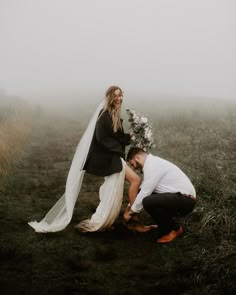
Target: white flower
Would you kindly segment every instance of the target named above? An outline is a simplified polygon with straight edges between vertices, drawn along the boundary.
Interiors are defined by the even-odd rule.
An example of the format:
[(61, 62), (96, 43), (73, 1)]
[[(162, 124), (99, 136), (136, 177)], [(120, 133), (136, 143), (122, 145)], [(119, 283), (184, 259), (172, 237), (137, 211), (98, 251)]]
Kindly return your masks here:
[(143, 123), (147, 123), (148, 122), (147, 118), (143, 117), (141, 117), (141, 122)]
[(138, 118), (139, 119), (137, 115), (135, 114), (133, 114), (133, 118), (135, 122), (138, 122)]

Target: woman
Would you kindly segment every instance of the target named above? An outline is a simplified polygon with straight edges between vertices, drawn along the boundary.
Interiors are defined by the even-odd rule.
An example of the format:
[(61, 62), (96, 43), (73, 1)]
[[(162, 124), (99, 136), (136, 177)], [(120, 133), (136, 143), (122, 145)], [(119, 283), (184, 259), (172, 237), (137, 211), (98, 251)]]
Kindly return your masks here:
[(121, 89), (116, 86), (111, 86), (106, 93), (106, 100), (99, 105), (91, 119), (89, 124), (78, 145), (67, 177), (65, 192), (51, 209), (40, 222), (33, 221), (28, 223), (36, 232), (54, 232), (62, 230), (70, 223), (73, 213), (74, 207), (80, 191), (85, 171), (96, 175), (105, 176), (105, 183), (100, 187), (99, 193), (100, 203), (91, 219), (83, 221), (76, 227), (83, 231), (99, 231), (109, 228), (118, 216), (121, 208), (123, 193), (124, 177), (130, 183), (129, 194), (130, 205), (132, 205), (137, 194), (141, 181), (137, 174), (123, 161), (125, 145), (129, 144), (130, 134), (124, 134), (120, 114), (123, 97)]
[[(84, 168), (86, 172), (98, 176), (105, 176), (105, 181), (104, 186), (107, 187), (109, 192), (106, 195), (106, 189), (102, 186), (100, 189), (100, 203), (94, 215), (88, 220), (82, 221), (77, 227), (82, 231), (86, 231), (103, 230), (111, 225), (117, 217), (122, 203), (123, 195), (123, 176), (129, 183), (129, 198), (130, 204), (132, 204), (138, 192), (141, 181), (140, 177), (124, 162), (125, 154), (125, 146), (129, 144), (131, 139), (132, 134), (124, 133), (122, 122), (123, 121), (120, 117), (121, 113), (121, 108), (123, 100), (123, 94), (121, 89), (117, 86), (112, 86), (106, 91), (105, 104), (98, 117), (92, 141)], [(116, 184), (114, 183), (109, 186), (106, 178), (108, 176), (115, 175), (120, 172), (120, 181), (116, 181)], [(111, 192), (111, 187), (115, 188), (115, 192)], [(116, 192), (116, 187), (120, 189)], [(95, 225), (99, 223), (99, 227)]]
[[(106, 92), (106, 98), (104, 107), (100, 114), (96, 124), (95, 131), (86, 162), (84, 168), (88, 173), (99, 176), (106, 176), (122, 171), (122, 162), (121, 158), (125, 159), (125, 146), (129, 144), (132, 134), (124, 133), (122, 122), (123, 121), (120, 117), (121, 113), (121, 107), (123, 100), (123, 94), (121, 89), (116, 86), (111, 86)], [(126, 165), (125, 170), (125, 179), (130, 183), (129, 194), (129, 200), (132, 204), (136, 196), (141, 182), (140, 178), (130, 167)]]

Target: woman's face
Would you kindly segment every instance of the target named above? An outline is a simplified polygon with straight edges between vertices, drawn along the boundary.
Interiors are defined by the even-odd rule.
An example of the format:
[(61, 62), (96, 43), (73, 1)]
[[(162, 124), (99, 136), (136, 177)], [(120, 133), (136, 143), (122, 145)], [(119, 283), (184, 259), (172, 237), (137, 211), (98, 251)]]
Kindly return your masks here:
[(121, 90), (120, 89), (116, 89), (114, 93), (114, 97), (113, 102), (116, 107), (119, 107), (122, 103), (123, 99), (123, 95)]

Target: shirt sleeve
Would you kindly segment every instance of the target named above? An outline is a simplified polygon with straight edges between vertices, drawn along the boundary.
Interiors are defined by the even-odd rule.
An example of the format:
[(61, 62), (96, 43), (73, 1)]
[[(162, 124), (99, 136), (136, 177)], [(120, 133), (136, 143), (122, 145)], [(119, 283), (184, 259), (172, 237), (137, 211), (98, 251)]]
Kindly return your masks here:
[(142, 202), (144, 198), (151, 195), (154, 191), (156, 187), (161, 179), (163, 175), (163, 174), (159, 169), (154, 166), (153, 166), (146, 172), (145, 170), (144, 174), (144, 178), (143, 181), (141, 185), (141, 189), (136, 198), (131, 208), (132, 211), (138, 213), (142, 210), (143, 207)]

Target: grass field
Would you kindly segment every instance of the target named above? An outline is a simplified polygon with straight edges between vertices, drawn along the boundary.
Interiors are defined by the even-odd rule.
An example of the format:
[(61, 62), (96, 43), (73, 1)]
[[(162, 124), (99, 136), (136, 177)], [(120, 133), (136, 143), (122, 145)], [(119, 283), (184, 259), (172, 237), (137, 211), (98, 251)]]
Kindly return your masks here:
[[(138, 233), (127, 230), (122, 224), (122, 211), (112, 231), (82, 234), (73, 227), (79, 222), (93, 213), (98, 203), (98, 190), (103, 179), (89, 175), (85, 176), (81, 192), (78, 198), (72, 221), (64, 231), (56, 233), (40, 234), (36, 233), (27, 225), (28, 221), (41, 219), (64, 191), (66, 178), (75, 149), (84, 130), (78, 121), (49, 116), (43, 113), (34, 118), (33, 128), (27, 145), (21, 145), (21, 157), (15, 164), (1, 190), (0, 207), (0, 282), (1, 294), (82, 294), (125, 294), (129, 295), (152, 294), (187, 294), (192, 295), (235, 294), (236, 289), (235, 236), (236, 154), (236, 113), (234, 108), (229, 111), (207, 115), (200, 112), (173, 113), (167, 116), (157, 116), (150, 114), (155, 134), (156, 147), (152, 152), (177, 164), (191, 179), (196, 188), (198, 201), (193, 213), (180, 221), (185, 229), (185, 234), (169, 244), (161, 245), (155, 243), (156, 235), (155, 231), (147, 233)], [(143, 211), (141, 216), (146, 223), (152, 223), (152, 219)], [(122, 210), (127, 206), (127, 183)]]
[(31, 131), (32, 123), (32, 113), (30, 108), (28, 104), (21, 100), (0, 97), (0, 174), (1, 178), (7, 174), (15, 160), (19, 157), (24, 145), (28, 138)]

